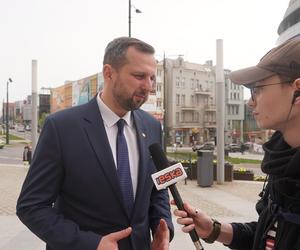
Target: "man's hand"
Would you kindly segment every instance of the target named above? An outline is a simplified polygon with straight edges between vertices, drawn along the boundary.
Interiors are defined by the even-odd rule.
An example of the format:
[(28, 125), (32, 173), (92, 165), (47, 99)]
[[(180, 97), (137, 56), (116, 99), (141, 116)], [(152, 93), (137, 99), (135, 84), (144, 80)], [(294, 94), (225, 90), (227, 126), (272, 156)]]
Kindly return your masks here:
[(163, 219), (161, 219), (159, 224), (154, 235), (152, 243), (152, 250), (168, 250), (169, 248), (169, 242), (170, 234), (169, 229), (165, 220)]
[(97, 250), (118, 250), (118, 244), (117, 242), (122, 239), (128, 237), (131, 233), (133, 228), (129, 227), (123, 230), (112, 233), (109, 234), (103, 237), (102, 238), (97, 248)]

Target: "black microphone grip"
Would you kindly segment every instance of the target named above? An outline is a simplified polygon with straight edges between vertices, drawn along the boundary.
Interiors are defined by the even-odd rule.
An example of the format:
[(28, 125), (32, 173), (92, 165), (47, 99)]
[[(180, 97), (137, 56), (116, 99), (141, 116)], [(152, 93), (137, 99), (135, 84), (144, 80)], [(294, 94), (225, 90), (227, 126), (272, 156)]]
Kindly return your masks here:
[[(152, 157), (152, 159), (158, 171), (160, 171), (170, 166), (169, 162), (162, 149), (160, 145), (161, 144), (156, 143), (149, 146), (149, 150)], [(174, 199), (176, 206), (181, 210), (185, 211), (184, 207), (183, 202), (175, 184), (173, 184), (168, 187)], [(204, 250), (204, 249), (199, 239), (199, 237), (195, 229), (194, 229), (189, 232), (189, 234), (197, 250)]]
[[(174, 199), (176, 206), (181, 210), (185, 211), (184, 207), (183, 202), (176, 186), (174, 185), (176, 184), (173, 184), (169, 186), (169, 189)], [(189, 234), (193, 242), (195, 242), (199, 241), (199, 237), (195, 229), (193, 229), (193, 230), (189, 232)]]

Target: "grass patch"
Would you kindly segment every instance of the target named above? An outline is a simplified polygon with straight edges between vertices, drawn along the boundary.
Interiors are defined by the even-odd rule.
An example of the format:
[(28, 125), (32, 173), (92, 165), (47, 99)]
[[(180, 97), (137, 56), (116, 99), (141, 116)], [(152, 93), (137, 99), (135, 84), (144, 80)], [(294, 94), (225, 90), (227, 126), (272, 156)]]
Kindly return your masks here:
[(197, 153), (193, 152), (182, 152), (179, 151), (175, 152), (169, 152), (168, 151), (167, 156), (177, 161), (182, 160), (197, 160)]
[(25, 139), (11, 134), (9, 134), (9, 139), (12, 140), (23, 140)]
[[(195, 152), (182, 152), (179, 151), (175, 152), (169, 152), (168, 151), (167, 156), (176, 161), (185, 160), (197, 161), (197, 153)], [(261, 164), (261, 160), (249, 159), (244, 159), (228, 157), (225, 157), (225, 161), (226, 161), (232, 164), (250, 163), (251, 164)], [(213, 157), (216, 158), (216, 156)]]
[(225, 160), (232, 164), (250, 163), (251, 164), (261, 164), (262, 161), (261, 160), (249, 159), (231, 158), (233, 157), (225, 157)]

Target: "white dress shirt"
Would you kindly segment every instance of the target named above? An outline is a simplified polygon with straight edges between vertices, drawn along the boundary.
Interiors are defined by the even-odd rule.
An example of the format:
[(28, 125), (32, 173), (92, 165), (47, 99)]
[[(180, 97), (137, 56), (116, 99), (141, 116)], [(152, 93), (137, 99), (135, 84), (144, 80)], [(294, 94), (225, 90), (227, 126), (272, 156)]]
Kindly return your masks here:
[(131, 113), (131, 111), (127, 112), (123, 117), (120, 117), (113, 112), (102, 100), (99, 93), (97, 96), (97, 101), (101, 115), (103, 119), (106, 132), (107, 136), (111, 149), (116, 167), (117, 167), (116, 154), (116, 144), (118, 129), (117, 124), (118, 120), (122, 118), (126, 121), (124, 128), (124, 133), (126, 140), (128, 149), (130, 169), (133, 188), (134, 196), (135, 198), (137, 187), (138, 171), (139, 155), (137, 139), (136, 130)]

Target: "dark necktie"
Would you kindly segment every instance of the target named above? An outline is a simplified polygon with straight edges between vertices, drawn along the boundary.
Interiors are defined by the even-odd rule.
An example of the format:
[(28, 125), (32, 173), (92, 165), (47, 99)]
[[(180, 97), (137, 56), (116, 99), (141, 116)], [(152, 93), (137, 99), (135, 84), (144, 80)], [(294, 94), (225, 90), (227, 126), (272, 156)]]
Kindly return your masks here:
[(125, 121), (124, 119), (120, 119), (117, 123), (118, 128), (117, 141), (117, 172), (122, 193), (123, 200), (127, 210), (128, 214), (131, 215), (132, 210), (134, 202), (133, 188), (132, 183), (131, 177), (129, 160), (127, 142), (126, 144), (126, 139), (123, 132), (124, 130)]

